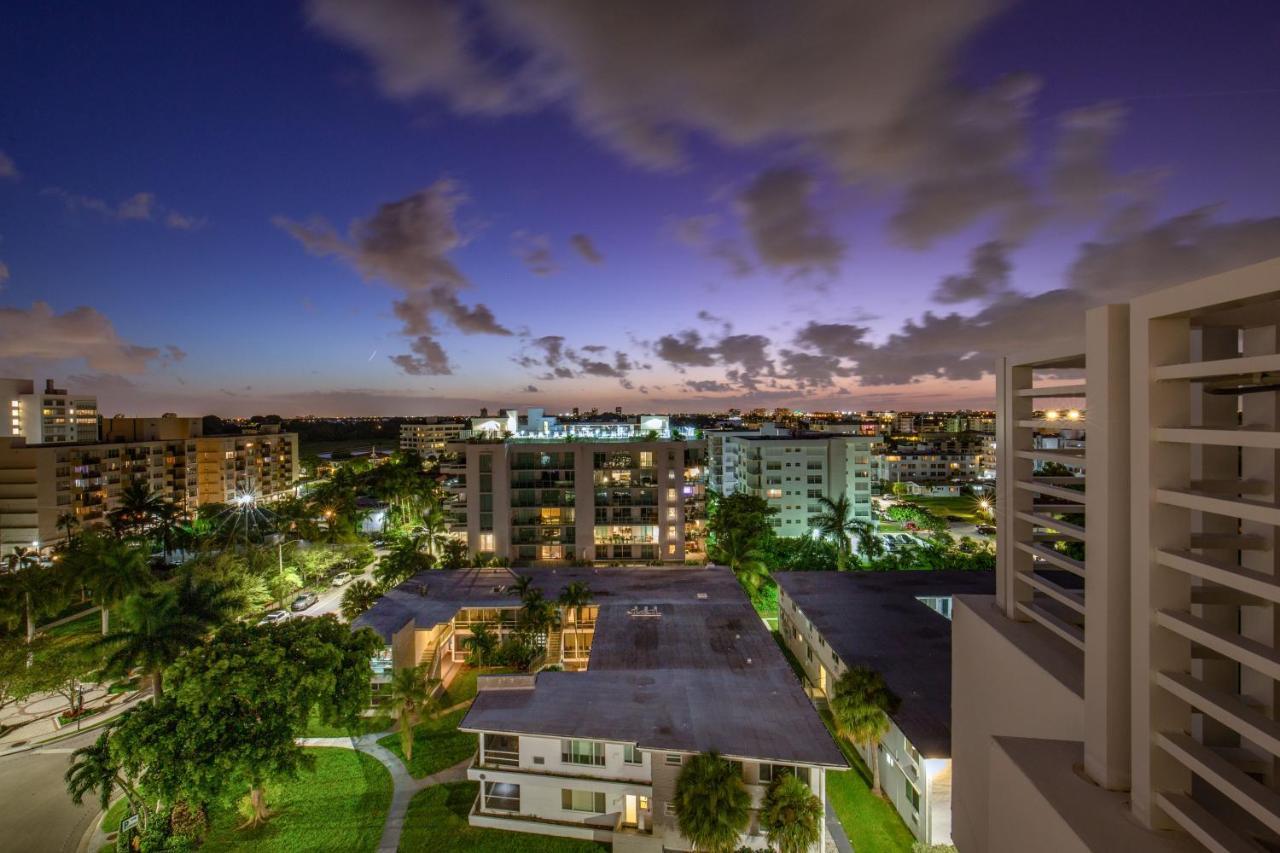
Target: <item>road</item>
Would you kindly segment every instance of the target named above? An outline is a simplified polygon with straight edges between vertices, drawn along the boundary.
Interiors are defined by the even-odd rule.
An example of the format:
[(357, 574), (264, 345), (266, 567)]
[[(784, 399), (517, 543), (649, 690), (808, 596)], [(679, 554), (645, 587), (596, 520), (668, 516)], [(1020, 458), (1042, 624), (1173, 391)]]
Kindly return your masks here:
[(71, 750), (92, 743), (98, 732), (88, 732), (47, 747), (0, 758), (0, 801), (5, 805), (0, 811), (0, 848), (28, 853), (75, 853), (83, 837), (99, 813), (98, 803), (87, 801), (80, 807), (74, 806), (66, 792), (63, 776), (69, 764)]
[[(333, 612), (341, 618), (340, 611), (342, 596), (347, 586), (335, 587), (330, 586), (320, 593), (318, 602), (300, 614), (309, 617), (321, 616)], [(385, 549), (375, 549), (375, 559), (365, 568), (364, 572), (353, 576), (353, 582), (359, 579), (372, 580), (372, 571), (379, 558), (387, 553)]]

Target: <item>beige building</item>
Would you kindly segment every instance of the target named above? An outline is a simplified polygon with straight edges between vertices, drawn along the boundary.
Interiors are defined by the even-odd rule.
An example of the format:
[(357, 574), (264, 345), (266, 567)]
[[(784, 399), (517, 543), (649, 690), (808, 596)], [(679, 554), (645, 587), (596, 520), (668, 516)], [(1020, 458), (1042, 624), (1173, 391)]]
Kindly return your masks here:
[[(1278, 568), (1280, 409), (1274, 377), (1280, 369), (1280, 261), (1270, 261), (1088, 312), (1085, 339), (1072, 350), (1012, 355), (999, 364), (999, 516), (997, 594), (956, 599), (953, 644), (954, 838), (961, 852), (1039, 849), (1059, 851), (1162, 850), (1265, 851), (1280, 847), (1280, 632)], [(1082, 410), (1084, 446), (1043, 447), (1034, 435), (1057, 424), (1044, 414), (1068, 406)], [(1081, 473), (1044, 477), (1036, 463), (1053, 461)]]
[(439, 455), (444, 452), (449, 442), (458, 440), (467, 428), (465, 422), (440, 420), (421, 423), (405, 423), (400, 425), (400, 450), (405, 451), (413, 451), (424, 457)]
[(516, 563), (585, 561), (627, 563), (683, 563), (687, 557), (686, 523), (696, 528), (702, 523), (695, 510), (702, 491), (698, 487), (702, 469), (701, 443), (676, 440), (566, 441), (515, 439), (476, 439), (450, 444), (451, 458), (442, 465), (452, 497), (455, 532), (466, 537), (471, 552), (504, 557)]
[[(467, 773), (481, 788), (469, 816), (470, 825), (613, 844), (613, 850), (652, 853), (692, 849), (679, 831), (672, 802), (679, 770), (691, 755), (715, 749), (738, 766), (751, 797), (750, 823), (739, 844), (752, 850), (768, 849), (757, 815), (769, 783), (780, 775), (798, 775), (825, 804), (827, 771), (848, 766), (803, 689), (731, 572), (721, 567), (595, 569), (560, 567), (522, 570), (547, 599), (554, 601), (569, 583), (587, 584), (594, 602), (550, 631), (529, 675), (480, 676), (478, 695), (458, 728), (479, 735), (479, 750)], [(392, 590), (352, 625), (374, 629), (387, 645), (375, 663), (375, 680), (386, 678), (391, 669), (422, 664), (447, 684), (465, 655), (463, 641), (480, 620), (494, 627), (514, 624), (521, 600), (508, 590), (518, 574), (503, 568), (421, 573)], [(821, 840), (809, 853), (826, 850), (825, 821)], [(537, 671), (556, 663), (567, 671)]]
[(298, 481), (297, 434), (283, 433), (201, 436), (201, 419), (167, 416), (160, 418), (110, 418), (104, 422), (104, 442), (31, 445), (21, 438), (0, 438), (0, 554), (18, 547), (41, 547), (59, 542), (67, 532), (58, 522), (64, 515), (74, 519), (80, 528), (107, 524), (110, 513), (119, 508), (122, 492), (130, 482), (142, 482), (154, 492), (190, 511), (200, 504), (229, 502), (238, 494), (250, 492), (267, 501), (288, 493)]
[(31, 444), (92, 442), (98, 440), (98, 410), (96, 398), (92, 395), (70, 394), (64, 389), (55, 388), (52, 380), (47, 380), (43, 392), (36, 392), (33, 380), (19, 379), (0, 379), (0, 404), (4, 410), (0, 415), (0, 437), (21, 437)]

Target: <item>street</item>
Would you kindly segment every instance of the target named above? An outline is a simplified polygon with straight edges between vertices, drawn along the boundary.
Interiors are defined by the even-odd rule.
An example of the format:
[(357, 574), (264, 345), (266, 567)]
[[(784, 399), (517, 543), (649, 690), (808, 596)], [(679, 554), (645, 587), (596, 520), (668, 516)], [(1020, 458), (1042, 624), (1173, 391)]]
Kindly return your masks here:
[(100, 733), (91, 731), (33, 751), (0, 757), (0, 800), (5, 806), (0, 812), (0, 848), (28, 853), (75, 853), (88, 829), (99, 813), (98, 803), (87, 800), (80, 808), (73, 805), (66, 791), (63, 777), (74, 749), (91, 743)]
[(353, 574), (353, 580), (341, 587), (327, 587), (323, 592), (319, 593), (319, 600), (309, 608), (292, 616), (315, 617), (333, 613), (341, 617), (340, 611), (342, 595), (350, 584), (361, 579), (372, 581), (372, 571), (378, 560), (387, 553), (386, 549), (380, 548), (375, 550), (375, 559), (359, 574)]

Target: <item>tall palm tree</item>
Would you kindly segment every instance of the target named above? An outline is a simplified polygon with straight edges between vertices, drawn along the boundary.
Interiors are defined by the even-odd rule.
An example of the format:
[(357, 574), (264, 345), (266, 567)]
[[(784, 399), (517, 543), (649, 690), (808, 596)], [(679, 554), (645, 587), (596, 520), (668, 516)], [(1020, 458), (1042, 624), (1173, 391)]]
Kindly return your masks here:
[(9, 557), (9, 562), (14, 568), (0, 576), (0, 597), (14, 616), (25, 621), (26, 642), (30, 644), (35, 636), (37, 618), (56, 611), (65, 599), (63, 582), (57, 573), (39, 565), (34, 556), (26, 554)]
[(508, 593), (513, 593), (520, 597), (522, 601), (526, 599), (532, 590), (535, 589), (533, 582), (532, 577), (527, 575), (519, 575), (513, 583), (507, 586), (505, 591)]
[(379, 600), (381, 594), (376, 586), (368, 580), (361, 579), (352, 582), (344, 592), (341, 601), (341, 611), (346, 621), (352, 621), (369, 609)]
[(181, 533), (180, 529), (184, 519), (182, 509), (171, 500), (162, 500), (153, 512), (154, 530), (159, 539), (164, 557), (167, 563), (175, 549)]
[(788, 774), (775, 779), (767, 791), (760, 814), (760, 823), (764, 827), (768, 843), (780, 853), (806, 853), (820, 842), (824, 812), (822, 802), (798, 776)]
[(813, 528), (824, 536), (834, 539), (837, 545), (837, 566), (840, 571), (848, 570), (852, 550), (852, 540), (858, 533), (858, 522), (853, 518), (851, 502), (846, 494), (842, 494), (834, 500), (824, 497), (817, 499), (823, 510), (820, 514), (812, 519)]
[(532, 588), (523, 597), (523, 605), (521, 609), (519, 619), (522, 626), (536, 633), (546, 631), (556, 623), (559, 614), (554, 605), (544, 597), (540, 589)]
[(695, 755), (686, 761), (676, 780), (674, 803), (678, 827), (681, 833), (697, 850), (712, 853), (730, 853), (738, 848), (741, 834), (749, 827), (751, 798), (738, 768), (714, 751)]
[(123, 541), (101, 536), (91, 536), (83, 540), (80, 547), (68, 554), (64, 564), (72, 582), (90, 590), (93, 602), (100, 607), (102, 637), (109, 633), (109, 610), (130, 596), (150, 586), (153, 578), (145, 556), (140, 549)]
[(873, 778), (873, 793), (880, 795), (879, 743), (890, 728), (889, 715), (896, 711), (899, 700), (889, 689), (883, 678), (878, 672), (864, 666), (853, 666), (846, 670), (835, 682), (829, 705), (839, 734), (853, 744), (863, 747), (867, 752)]
[(490, 624), (481, 622), (472, 626), (470, 635), (462, 639), (461, 643), (463, 648), (467, 651), (467, 662), (473, 666), (483, 667), (493, 658), (498, 646), (497, 638)]
[(107, 810), (114, 792), (118, 790), (122, 792), (139, 818), (140, 828), (146, 829), (149, 813), (134, 781), (128, 778), (124, 769), (113, 754), (109, 740), (114, 722), (92, 744), (75, 750), (71, 755), (71, 763), (64, 775), (64, 782), (73, 803), (79, 807), (87, 794), (94, 794), (102, 810)]
[(754, 596), (763, 587), (769, 577), (768, 569), (759, 546), (759, 534), (744, 528), (731, 528), (718, 538), (712, 547), (712, 556), (717, 562), (729, 566), (745, 589)]
[(426, 679), (426, 664), (415, 667), (406, 667), (395, 670), (387, 690), (387, 704), (399, 727), (401, 744), (406, 763), (411, 762), (413, 746), (413, 726), (423, 714), (433, 710), (436, 703), (432, 696), (434, 688), (438, 681)]
[(136, 533), (146, 528), (165, 502), (159, 493), (153, 492), (143, 480), (132, 480), (121, 491), (119, 507), (112, 515), (112, 523), (119, 531)]
[(577, 624), (581, 619), (581, 610), (592, 602), (592, 592), (586, 583), (576, 581), (567, 585), (561, 592), (558, 598), (558, 603), (563, 611), (562, 622), (567, 622), (567, 614), (572, 611), (574, 618), (573, 623)]
[(447, 531), (449, 519), (448, 514), (439, 500), (431, 499), (421, 514), (421, 519), (416, 530), (422, 537), (428, 553), (434, 557), (441, 554), (448, 538)]

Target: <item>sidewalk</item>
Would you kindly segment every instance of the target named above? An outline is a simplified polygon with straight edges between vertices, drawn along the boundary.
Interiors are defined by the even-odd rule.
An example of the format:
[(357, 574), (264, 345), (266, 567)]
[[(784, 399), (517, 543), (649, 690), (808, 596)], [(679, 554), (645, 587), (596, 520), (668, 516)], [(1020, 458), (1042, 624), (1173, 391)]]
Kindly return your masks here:
[[(26, 703), (25, 708), (39, 706), (41, 716), (28, 715), (28, 721), (18, 723), (19, 727), (6, 733), (0, 740), (0, 756), (31, 750), (97, 727), (123, 713), (151, 696), (150, 687), (133, 693), (107, 694), (105, 687), (98, 686), (85, 692), (85, 706), (89, 707), (99, 700), (107, 709), (84, 719), (79, 728), (73, 723), (60, 727), (55, 719), (67, 706), (65, 698), (56, 694)], [(17, 714), (7, 714), (5, 719), (0, 721), (8, 724)]]

